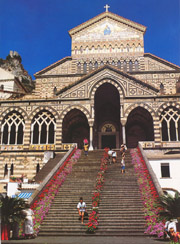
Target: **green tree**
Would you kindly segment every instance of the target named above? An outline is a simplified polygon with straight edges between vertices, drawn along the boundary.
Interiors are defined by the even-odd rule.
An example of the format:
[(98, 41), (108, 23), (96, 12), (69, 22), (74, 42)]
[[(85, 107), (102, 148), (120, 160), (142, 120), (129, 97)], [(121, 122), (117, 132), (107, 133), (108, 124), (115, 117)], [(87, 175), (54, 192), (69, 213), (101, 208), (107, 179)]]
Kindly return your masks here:
[(176, 219), (180, 217), (180, 195), (177, 191), (173, 197), (171, 194), (163, 195), (159, 198), (159, 201), (160, 207), (163, 209), (160, 211), (160, 215), (162, 219), (170, 220), (172, 219)]
[(14, 198), (10, 198), (12, 197), (4, 196), (6, 197), (2, 197), (0, 201), (1, 213), (1, 221), (2, 225), (7, 224), (13, 223), (15, 222), (19, 222), (22, 218), (23, 217), (21, 213), (22, 210), (25, 209), (25, 203), (24, 199)]

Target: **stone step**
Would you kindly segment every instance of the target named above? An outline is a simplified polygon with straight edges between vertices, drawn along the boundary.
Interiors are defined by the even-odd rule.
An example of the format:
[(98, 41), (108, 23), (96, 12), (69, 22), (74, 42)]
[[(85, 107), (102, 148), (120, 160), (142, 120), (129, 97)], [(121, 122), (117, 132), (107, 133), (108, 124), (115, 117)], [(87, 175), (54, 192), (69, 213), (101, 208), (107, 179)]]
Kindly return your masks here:
[[(130, 155), (128, 157), (128, 151), (126, 158), (126, 173), (122, 176), (121, 171), (120, 163), (121, 157), (118, 150), (118, 164), (108, 164), (108, 169), (105, 175), (105, 182), (101, 196), (101, 201), (99, 207), (99, 224), (98, 229), (95, 235), (133, 236), (143, 236), (144, 228), (145, 223), (144, 218), (144, 214), (142, 210), (142, 202), (140, 196), (139, 190)], [(72, 171), (60, 189), (52, 204), (48, 214), (44, 220), (39, 235), (42, 236), (80, 236), (87, 235), (85, 225), (82, 225), (78, 219), (77, 204), (81, 195), (83, 197), (87, 205), (87, 209), (89, 214), (91, 213), (92, 205), (92, 193), (94, 192), (97, 173), (100, 167), (101, 159), (103, 151), (97, 151), (89, 152), (89, 156), (85, 157), (83, 154), (77, 163), (73, 167)], [(89, 222), (85, 219), (85, 223)]]

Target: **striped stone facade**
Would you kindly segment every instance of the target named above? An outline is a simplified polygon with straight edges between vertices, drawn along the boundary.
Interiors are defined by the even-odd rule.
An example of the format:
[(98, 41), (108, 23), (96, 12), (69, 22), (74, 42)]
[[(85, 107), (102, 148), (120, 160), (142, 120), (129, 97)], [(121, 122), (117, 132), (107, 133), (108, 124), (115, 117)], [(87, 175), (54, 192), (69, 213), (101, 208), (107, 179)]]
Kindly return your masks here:
[[(175, 90), (180, 74), (180, 67), (153, 55), (144, 53), (144, 35), (147, 28), (109, 12), (105, 12), (96, 17), (69, 31), (72, 41), (72, 56), (61, 60), (36, 73), (36, 86), (31, 94), (27, 94), (18, 99), (1, 100), (0, 113), (1, 134), (0, 177), (4, 178), (5, 166), (9, 168), (14, 164), (14, 175), (18, 177), (25, 173), (31, 179), (36, 173), (37, 165), (43, 166), (44, 151), (52, 150), (56, 152), (68, 149), (72, 143), (77, 142), (76, 139), (88, 135), (90, 144), (90, 150), (103, 147), (103, 137), (110, 135), (115, 138), (115, 146), (119, 147), (123, 142), (130, 146), (139, 139), (144, 141), (144, 147), (153, 148), (180, 147), (180, 118), (179, 110), (180, 104), (180, 94)], [(106, 115), (99, 109), (96, 101), (106, 102), (106, 98), (100, 93), (102, 97), (98, 101), (97, 94), (103, 87), (110, 88), (109, 104), (113, 98), (113, 93), (119, 100), (117, 106), (112, 100), (112, 109), (116, 108), (116, 120), (111, 119), (111, 107), (107, 120)], [(18, 121), (15, 115), (16, 127), (7, 122), (8, 116), (13, 113), (21, 114), (25, 122), (23, 127), (19, 132)], [(163, 135), (167, 127), (161, 119), (163, 113), (164, 119), (171, 128), (167, 130), (167, 135)], [(174, 110), (175, 122), (168, 122), (172, 112), (167, 109)], [(14, 136), (18, 142), (23, 135), (23, 143), (14, 143)], [(149, 125), (153, 128), (149, 134), (145, 132)], [(139, 137), (132, 133), (137, 130), (143, 136)], [(82, 123), (82, 133), (77, 129)], [(109, 127), (106, 133), (101, 128)], [(49, 114), (49, 118), (45, 118), (43, 113)], [(5, 138), (9, 135), (10, 144)], [(97, 121), (98, 113), (102, 114)], [(38, 138), (34, 139), (37, 130)], [(162, 140), (168, 136), (168, 141)], [(143, 120), (139, 118), (145, 114)], [(114, 129), (111, 132), (111, 125)], [(35, 143), (36, 139), (40, 143)]]

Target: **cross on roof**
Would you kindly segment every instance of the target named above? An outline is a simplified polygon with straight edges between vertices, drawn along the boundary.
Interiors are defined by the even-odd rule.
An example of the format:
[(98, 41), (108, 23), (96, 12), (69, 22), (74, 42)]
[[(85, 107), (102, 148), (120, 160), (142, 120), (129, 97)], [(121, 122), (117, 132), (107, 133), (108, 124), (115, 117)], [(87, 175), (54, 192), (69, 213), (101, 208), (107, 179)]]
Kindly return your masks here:
[(105, 11), (108, 12), (108, 8), (109, 8), (111, 7), (107, 4), (103, 7), (107, 10)]

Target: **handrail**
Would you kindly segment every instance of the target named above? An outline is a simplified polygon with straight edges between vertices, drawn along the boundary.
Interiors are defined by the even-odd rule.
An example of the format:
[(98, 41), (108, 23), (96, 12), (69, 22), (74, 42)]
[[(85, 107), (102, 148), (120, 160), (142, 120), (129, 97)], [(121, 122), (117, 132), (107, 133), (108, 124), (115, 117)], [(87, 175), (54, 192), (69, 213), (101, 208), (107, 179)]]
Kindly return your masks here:
[(49, 173), (42, 182), (37, 188), (28, 200), (28, 203), (31, 205), (39, 194), (43, 189), (45, 186), (50, 180), (57, 171), (62, 165), (64, 162), (74, 150), (76, 147), (77, 149), (77, 144), (74, 143), (72, 148), (67, 152), (59, 162)]
[(145, 154), (143, 149), (140, 143), (138, 143), (138, 146), (140, 150), (144, 160), (146, 164), (148, 170), (153, 182), (155, 187), (157, 191), (159, 196), (163, 195), (163, 191), (155, 174), (152, 168), (146, 155)]

